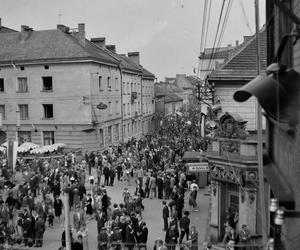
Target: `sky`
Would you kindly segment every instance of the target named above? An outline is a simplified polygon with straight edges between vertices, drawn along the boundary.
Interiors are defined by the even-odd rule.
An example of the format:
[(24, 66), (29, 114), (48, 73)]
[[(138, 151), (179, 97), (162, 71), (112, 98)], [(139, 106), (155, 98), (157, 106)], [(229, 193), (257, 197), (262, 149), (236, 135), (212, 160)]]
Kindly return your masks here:
[[(86, 23), (86, 35), (88, 39), (95, 37), (106, 37), (106, 44), (116, 44), (117, 53), (122, 54), (135, 51), (140, 51), (140, 63), (157, 76), (158, 80), (162, 80), (166, 77), (174, 77), (178, 74), (193, 75), (193, 69), (197, 68), (200, 51), (200, 47), (204, 0), (50, 0), (0, 0), (0, 17), (4, 26), (19, 30), (22, 25), (27, 25), (36, 30), (55, 29), (58, 22), (75, 29), (79, 23)], [(236, 39), (242, 42), (244, 35), (252, 35), (255, 30), (255, 23), (254, 0), (234, 0), (221, 45), (235, 44)], [(210, 0), (211, 4), (211, 13), (206, 45), (205, 47), (212, 47), (223, 0)], [(260, 12), (260, 27), (265, 23), (265, 0), (259, 0)]]

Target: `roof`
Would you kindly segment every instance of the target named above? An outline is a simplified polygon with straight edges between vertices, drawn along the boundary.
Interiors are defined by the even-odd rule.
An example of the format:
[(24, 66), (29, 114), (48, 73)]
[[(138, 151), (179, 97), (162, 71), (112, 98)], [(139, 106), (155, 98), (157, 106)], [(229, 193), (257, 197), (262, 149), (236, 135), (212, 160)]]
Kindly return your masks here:
[(164, 101), (165, 103), (176, 102), (182, 101), (184, 100), (175, 93), (171, 91), (167, 88), (166, 89), (165, 84), (160, 83), (156, 83), (155, 86), (155, 96), (159, 98), (162, 97), (164, 97)]
[[(234, 47), (230, 46), (232, 47), (228, 47), (214, 48), (214, 52), (213, 53), (213, 48), (206, 48), (203, 53), (201, 53), (200, 57), (199, 55), (199, 59), (210, 59), (212, 56), (216, 59), (226, 59), (234, 48)], [(216, 51), (217, 49), (217, 53)]]
[(91, 59), (110, 64), (117, 64), (120, 62), (104, 51), (87, 40), (86, 40), (84, 48), (72, 34), (66, 33), (58, 29), (53, 30), (32, 31), (31, 35), (24, 41), (21, 41), (21, 32), (5, 33), (0, 34), (0, 63), (8, 62), (15, 61), (13, 62), (24, 61), (28, 62), (37, 61), (54, 61), (61, 60), (59, 61), (74, 59), (72, 60), (87, 59)]
[(177, 76), (174, 84), (179, 87), (183, 89), (183, 90), (186, 89), (194, 89), (195, 87), (191, 82), (189, 78), (184, 74), (177, 74)]
[[(257, 75), (256, 64), (256, 55), (257, 57), (256, 48), (256, 36), (252, 36), (252, 38), (243, 43), (224, 63), (221, 67), (215, 70), (208, 76), (208, 80), (225, 79), (229, 79), (227, 78), (234, 79), (247, 78), (251, 79)], [(264, 70), (266, 67), (266, 55), (267, 51), (266, 40), (266, 30), (264, 26), (260, 31), (260, 50), (261, 70)]]
[(133, 67), (137, 68), (140, 72), (141, 70), (142, 76), (147, 77), (149, 77), (155, 79), (155, 75), (149, 71), (145, 69), (142, 65), (138, 64), (137, 64), (131, 60), (131, 59), (124, 55), (121, 55), (122, 58), (129, 64)]
[(19, 32), (17, 31), (7, 27), (3, 26), (0, 25), (0, 33), (6, 33), (15, 32)]

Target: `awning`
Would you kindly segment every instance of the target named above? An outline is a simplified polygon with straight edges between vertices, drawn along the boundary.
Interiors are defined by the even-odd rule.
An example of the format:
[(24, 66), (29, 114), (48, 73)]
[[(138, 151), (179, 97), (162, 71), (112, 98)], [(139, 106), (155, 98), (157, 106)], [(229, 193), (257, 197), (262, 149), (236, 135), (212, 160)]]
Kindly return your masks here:
[(183, 156), (182, 161), (199, 161), (203, 158), (203, 154), (200, 152), (192, 151), (188, 151), (186, 152), (185, 152)]
[(272, 191), (274, 195), (278, 200), (279, 201), (279, 205), (291, 210), (295, 208), (295, 202), (293, 194), (286, 180), (277, 167), (268, 154), (264, 154), (263, 161), (264, 165), (263, 169), (264, 175), (270, 185)]

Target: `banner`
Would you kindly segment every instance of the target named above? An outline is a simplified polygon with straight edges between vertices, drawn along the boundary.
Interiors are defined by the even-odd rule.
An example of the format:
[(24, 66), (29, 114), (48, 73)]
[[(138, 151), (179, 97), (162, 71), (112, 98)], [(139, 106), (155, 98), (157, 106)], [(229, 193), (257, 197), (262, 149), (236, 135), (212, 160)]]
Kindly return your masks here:
[(9, 169), (10, 167), (13, 171), (15, 170), (17, 155), (18, 142), (17, 141), (13, 141), (12, 140), (8, 141), (7, 155), (8, 163)]

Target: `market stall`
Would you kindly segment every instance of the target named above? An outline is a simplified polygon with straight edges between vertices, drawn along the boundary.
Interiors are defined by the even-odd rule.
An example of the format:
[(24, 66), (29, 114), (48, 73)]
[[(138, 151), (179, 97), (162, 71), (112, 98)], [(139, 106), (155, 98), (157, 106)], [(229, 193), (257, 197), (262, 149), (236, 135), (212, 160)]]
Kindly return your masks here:
[(206, 187), (208, 182), (208, 175), (209, 171), (208, 162), (207, 160), (201, 152), (192, 151), (188, 151), (184, 153), (182, 160), (186, 167), (186, 171), (188, 175), (192, 175), (196, 177), (196, 180), (199, 187), (202, 188)]

